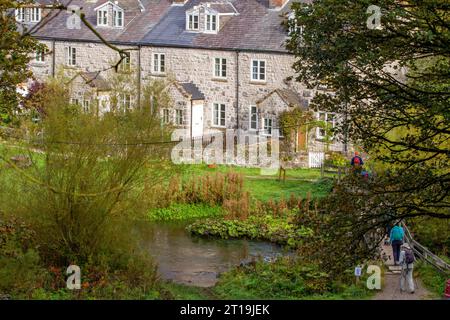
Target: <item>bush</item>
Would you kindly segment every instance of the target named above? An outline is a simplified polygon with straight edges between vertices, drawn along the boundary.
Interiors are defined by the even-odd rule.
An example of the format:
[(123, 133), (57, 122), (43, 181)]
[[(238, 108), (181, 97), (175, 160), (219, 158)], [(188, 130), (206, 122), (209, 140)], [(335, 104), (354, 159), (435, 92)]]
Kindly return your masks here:
[(266, 263), (259, 261), (243, 267), (239, 267), (225, 273), (220, 276), (219, 281), (214, 290), (218, 297), (225, 299), (347, 299), (364, 298), (368, 296), (368, 292), (362, 287), (350, 286), (346, 285), (336, 286), (334, 281), (325, 273), (320, 271), (316, 266), (303, 264), (300, 262), (291, 258), (285, 257), (278, 260), (272, 263)]
[(34, 232), (23, 222), (15, 218), (0, 214), (0, 296), (5, 295), (15, 298), (29, 298), (34, 290), (45, 285), (48, 278), (48, 272), (43, 268), (38, 254), (33, 246), (33, 238)]
[(328, 166), (333, 166), (340, 167), (347, 166), (349, 165), (349, 161), (342, 153), (338, 152), (331, 152), (327, 154), (327, 157), (325, 161), (325, 165)]
[(294, 222), (295, 216), (291, 214), (281, 218), (276, 218), (271, 215), (259, 216), (254, 215), (245, 220), (236, 220), (210, 219), (195, 222), (187, 227), (187, 230), (194, 235), (203, 236), (212, 236), (226, 239), (231, 238), (242, 238), (264, 240), (295, 248), (301, 245), (304, 238), (310, 234), (310, 230), (301, 226), (297, 226)]

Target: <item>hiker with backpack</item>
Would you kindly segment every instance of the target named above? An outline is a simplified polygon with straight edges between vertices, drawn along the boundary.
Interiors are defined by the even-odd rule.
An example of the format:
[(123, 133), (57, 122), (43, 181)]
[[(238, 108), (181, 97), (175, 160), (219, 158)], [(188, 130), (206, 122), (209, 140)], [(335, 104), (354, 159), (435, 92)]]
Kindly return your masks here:
[(354, 173), (357, 174), (361, 174), (362, 172), (362, 167), (364, 164), (362, 158), (356, 150), (354, 157), (351, 160), (351, 165)]
[(360, 157), (359, 152), (356, 151), (353, 158), (351, 160), (351, 164), (354, 168), (357, 167), (361, 167), (365, 164), (364, 163), (361, 156)]
[(389, 238), (390, 243), (392, 246), (394, 262), (394, 265), (398, 265), (398, 264), (400, 257), (400, 250), (402, 243), (403, 245), (404, 231), (403, 229), (398, 223), (391, 229)]
[(402, 267), (402, 271), (400, 281), (400, 289), (402, 293), (406, 291), (405, 285), (405, 281), (411, 294), (414, 294), (415, 290), (413, 275), (413, 271), (415, 259), (413, 251), (409, 244), (407, 242), (401, 246), (399, 261)]

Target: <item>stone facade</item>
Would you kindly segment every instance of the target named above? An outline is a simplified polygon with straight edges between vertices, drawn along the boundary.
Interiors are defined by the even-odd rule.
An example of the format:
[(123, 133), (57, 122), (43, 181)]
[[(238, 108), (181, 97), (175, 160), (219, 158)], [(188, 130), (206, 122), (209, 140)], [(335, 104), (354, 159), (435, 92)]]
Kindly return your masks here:
[[(204, 95), (203, 110), (203, 133), (207, 134), (219, 130), (238, 128), (248, 130), (250, 125), (250, 106), (258, 106), (258, 129), (263, 130), (263, 118), (273, 118), (272, 127), (279, 128), (278, 115), (282, 112), (291, 108), (278, 96), (274, 94), (262, 103), (257, 103), (276, 89), (288, 89), (294, 91), (307, 102), (314, 96), (315, 92), (290, 79), (294, 76), (292, 68), (294, 58), (291, 54), (281, 53), (243, 52), (227, 50), (215, 50), (145, 46), (118, 46), (123, 49), (130, 49), (131, 77), (139, 81), (141, 86), (155, 79), (185, 83), (189, 82), (195, 84)], [(34, 62), (30, 64), (36, 78), (41, 80), (57, 74), (63, 70), (66, 76), (72, 76), (79, 72), (93, 72), (102, 70), (101, 75), (106, 79), (113, 77), (115, 72), (111, 67), (120, 59), (117, 52), (100, 43), (54, 41), (41, 41), (48, 46), (49, 52), (44, 62)], [(169, 89), (174, 105), (169, 107), (171, 120), (175, 120), (175, 109), (183, 109), (184, 123), (182, 127), (189, 128), (191, 121), (190, 100), (174, 88)], [(213, 103), (225, 104), (226, 110), (225, 127), (216, 127), (213, 123)], [(265, 60), (266, 76), (264, 81), (252, 81), (252, 60)], [(325, 144), (315, 137), (315, 129), (308, 134), (308, 146), (311, 151), (322, 151), (326, 149)], [(216, 78), (214, 72), (215, 58), (226, 59), (226, 77)], [(164, 54), (165, 70), (163, 74), (154, 72), (154, 54)], [(76, 48), (76, 66), (67, 66), (67, 47)], [(345, 146), (337, 141), (330, 144), (329, 150), (342, 151)], [(76, 82), (77, 89), (73, 89), (74, 94), (81, 96), (86, 87)], [(107, 100), (103, 94), (102, 100)], [(135, 92), (135, 97), (140, 93)]]

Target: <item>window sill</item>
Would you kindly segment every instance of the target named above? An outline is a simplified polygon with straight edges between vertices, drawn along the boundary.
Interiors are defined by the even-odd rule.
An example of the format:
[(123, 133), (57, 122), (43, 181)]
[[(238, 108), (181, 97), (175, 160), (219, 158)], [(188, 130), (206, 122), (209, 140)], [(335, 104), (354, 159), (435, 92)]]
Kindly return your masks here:
[(228, 128), (226, 126), (212, 125), (211, 128), (224, 129)]
[(212, 81), (221, 82), (228, 82), (228, 79), (226, 78), (214, 77), (213, 76)]
[(43, 67), (47, 66), (46, 62), (31, 62), (30, 65), (34, 67)]
[(151, 73), (150, 76), (157, 77), (165, 77), (167, 76), (166, 73)]
[(251, 79), (250, 84), (261, 85), (267, 85), (267, 81), (257, 80), (252, 80)]

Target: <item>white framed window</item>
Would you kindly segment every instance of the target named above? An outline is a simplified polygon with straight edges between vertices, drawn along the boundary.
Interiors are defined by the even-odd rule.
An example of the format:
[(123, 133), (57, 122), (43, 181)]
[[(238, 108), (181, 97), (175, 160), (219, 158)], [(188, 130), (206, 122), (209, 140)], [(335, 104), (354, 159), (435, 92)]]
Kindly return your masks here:
[(108, 12), (107, 8), (105, 8), (97, 11), (97, 25), (100, 26), (108, 26)]
[(123, 112), (131, 108), (131, 95), (126, 93), (122, 93), (120, 97), (120, 106)]
[(161, 53), (157, 53), (153, 54), (153, 71), (154, 73), (163, 74), (165, 73), (165, 54)]
[(252, 130), (258, 130), (258, 118), (257, 107), (253, 105), (251, 107), (250, 105), (249, 124), (249, 129)]
[(272, 135), (273, 123), (273, 119), (269, 118), (265, 118), (263, 119), (264, 127), (264, 134), (269, 136)]
[(31, 12), (31, 16), (30, 21), (33, 22), (39, 22), (41, 19), (41, 8), (30, 8)]
[(80, 102), (78, 98), (71, 98), (70, 102), (73, 106), (74, 105), (80, 106)]
[(170, 122), (170, 110), (166, 108), (162, 109), (162, 123), (165, 124), (169, 124)]
[(35, 57), (35, 61), (41, 63), (45, 62), (45, 50), (37, 50), (36, 53)]
[(124, 13), (124, 11), (120, 9), (114, 8), (113, 11), (113, 23), (114, 27), (123, 27), (124, 23), (124, 17), (123, 19)]
[(85, 113), (91, 112), (90, 111), (90, 100), (84, 99), (86, 100), (83, 100), (82, 108)]
[(127, 55), (121, 62), (119, 66), (119, 70), (122, 72), (129, 72), (131, 69), (131, 60), (130, 55)]
[(225, 127), (226, 125), (226, 117), (225, 119), (226, 113), (226, 108), (225, 104), (218, 103), (214, 103), (213, 106), (213, 125), (216, 126), (221, 127)]
[(187, 29), (190, 30), (195, 30), (193, 31), (199, 30), (199, 14), (197, 13), (189, 13), (191, 14), (187, 14)]
[(328, 128), (334, 129), (336, 125), (336, 114), (334, 113), (320, 112), (320, 110), (317, 114), (317, 119), (324, 122), (326, 126), (326, 128), (318, 127), (316, 130), (316, 137), (319, 139), (324, 139), (326, 136), (326, 129), (330, 129)]
[(209, 32), (213, 32), (213, 33), (217, 32), (217, 15), (213, 14), (206, 14), (206, 31)]
[(227, 59), (223, 58), (215, 58), (214, 67), (214, 77), (219, 78), (226, 78), (227, 76)]
[(16, 21), (21, 22), (25, 22), (26, 16), (25, 12), (25, 8), (19, 8), (15, 10), (15, 13)]
[(266, 61), (264, 60), (253, 59), (252, 61), (251, 68), (251, 80), (254, 81), (266, 81)]
[(184, 125), (184, 110), (180, 109), (176, 109), (175, 118), (175, 124), (178, 125)]
[(69, 46), (70, 47), (66, 47), (66, 64), (69, 66), (76, 66), (77, 62), (76, 57), (76, 48)]

